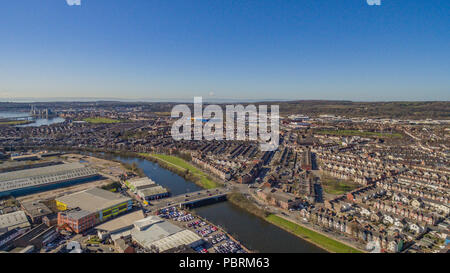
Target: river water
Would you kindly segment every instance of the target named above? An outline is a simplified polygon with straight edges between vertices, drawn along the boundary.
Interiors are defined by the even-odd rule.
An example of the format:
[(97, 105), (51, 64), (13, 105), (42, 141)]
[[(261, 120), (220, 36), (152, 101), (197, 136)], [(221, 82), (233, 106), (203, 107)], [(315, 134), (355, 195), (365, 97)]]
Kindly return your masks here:
[[(250, 249), (262, 253), (324, 253), (325, 251), (308, 242), (297, 237), (251, 214), (228, 202), (222, 202), (193, 209), (199, 215), (224, 229)], [(132, 164), (134, 162), (142, 169), (145, 174), (157, 183), (169, 189), (173, 195), (177, 195), (200, 190), (203, 188), (161, 167), (157, 164), (150, 161), (138, 158), (132, 158), (118, 157), (114, 156), (113, 158), (120, 161)]]
[[(22, 125), (18, 125), (15, 127), (37, 127), (45, 125), (49, 125), (64, 122), (65, 120), (64, 118), (56, 117), (47, 119), (43, 118), (38, 118), (32, 123)], [(27, 113), (21, 112), (0, 112), (0, 118), (4, 118), (23, 117), (27, 117), (31, 116)]]

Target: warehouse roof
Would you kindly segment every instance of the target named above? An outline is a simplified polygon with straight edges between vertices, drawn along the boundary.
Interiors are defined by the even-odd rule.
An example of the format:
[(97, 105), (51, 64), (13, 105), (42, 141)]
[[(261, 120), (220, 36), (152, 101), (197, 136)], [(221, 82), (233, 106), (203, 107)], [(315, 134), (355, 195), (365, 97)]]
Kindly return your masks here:
[(22, 207), (31, 218), (47, 215), (52, 213), (52, 212), (46, 205), (41, 202), (35, 201), (29, 201), (27, 202), (21, 202), (21, 205)]
[(71, 163), (69, 164), (64, 164), (52, 166), (17, 171), (0, 174), (0, 192), (13, 190), (30, 187), (37, 186), (71, 180), (84, 177), (90, 177), (96, 175), (97, 171), (78, 163)]
[(183, 245), (189, 245), (202, 239), (196, 234), (189, 230), (183, 229), (156, 216), (151, 216), (135, 223), (135, 228), (131, 232), (133, 239), (141, 245), (148, 248), (157, 247), (161, 253), (166, 250)]
[(66, 163), (68, 164), (63, 164), (38, 168), (22, 170), (18, 171), (9, 172), (0, 174), (0, 182), (11, 180), (27, 178), (41, 176), (51, 175), (64, 172), (71, 171), (75, 169), (85, 168), (85, 165), (78, 163)]
[(202, 240), (198, 235), (193, 232), (189, 230), (185, 229), (172, 235), (151, 243), (154, 247), (155, 247), (161, 252), (184, 245), (190, 246), (192, 244), (201, 240)]
[(132, 212), (116, 218), (97, 226), (96, 229), (111, 232), (115, 232), (116, 230), (120, 230), (125, 228), (128, 227), (132, 227), (134, 222), (142, 219), (145, 217), (142, 211), (143, 210), (137, 210), (139, 211)]
[(18, 227), (23, 228), (28, 227), (31, 225), (30, 224), (27, 217), (23, 211), (16, 211), (16, 212), (0, 215), (0, 229), (3, 228), (10, 230)]
[(129, 183), (135, 187), (151, 185), (155, 184), (155, 182), (149, 178), (147, 177), (143, 177), (145, 178), (139, 178), (131, 179), (127, 181)]
[(131, 198), (125, 197), (120, 194), (115, 193), (105, 190), (98, 188), (93, 188), (86, 190), (75, 193), (57, 198), (56, 201), (66, 204), (70, 208), (74, 208), (78, 207), (84, 210), (93, 212), (102, 210), (116, 205), (122, 203), (127, 202), (131, 200)]
[(163, 187), (158, 185), (159, 186), (156, 186), (139, 190), (138, 193), (139, 194), (143, 196), (151, 196), (159, 194), (168, 193), (168, 190)]

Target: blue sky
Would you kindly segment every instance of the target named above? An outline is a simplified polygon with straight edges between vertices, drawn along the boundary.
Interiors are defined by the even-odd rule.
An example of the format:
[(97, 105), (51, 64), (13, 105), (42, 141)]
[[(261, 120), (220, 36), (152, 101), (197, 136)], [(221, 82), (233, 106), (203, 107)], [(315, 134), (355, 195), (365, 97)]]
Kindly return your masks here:
[(238, 0), (82, 0), (81, 6), (68, 6), (65, 0), (7, 0), (1, 2), (0, 15), (0, 99), (28, 97), (151, 98), (190, 98), (197, 96), (220, 98), (277, 99), (340, 99), (361, 101), (388, 100), (450, 100), (450, 0), (382, 0), (382, 6), (368, 6), (365, 0)]

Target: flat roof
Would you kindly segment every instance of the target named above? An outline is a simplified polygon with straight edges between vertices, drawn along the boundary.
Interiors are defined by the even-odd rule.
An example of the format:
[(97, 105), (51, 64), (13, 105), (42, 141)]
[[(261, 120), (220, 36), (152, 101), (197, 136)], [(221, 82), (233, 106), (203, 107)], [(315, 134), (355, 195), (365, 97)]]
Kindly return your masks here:
[(167, 193), (168, 193), (168, 190), (161, 186), (155, 186), (153, 187), (147, 188), (139, 190), (138, 189), (138, 194), (140, 194), (146, 196), (150, 196), (158, 194)]
[(17, 211), (11, 213), (0, 215), (0, 229), (3, 228), (10, 230), (14, 228), (18, 227), (22, 228), (31, 226), (26, 215), (23, 211)]
[(0, 182), (11, 180), (28, 178), (33, 177), (39, 176), (43, 176), (55, 174), (63, 172), (71, 171), (75, 169), (85, 168), (86, 166), (82, 164), (76, 162), (74, 163), (69, 163), (51, 166), (36, 168), (23, 170), (4, 173), (0, 173)]
[(183, 245), (188, 245), (200, 241), (201, 239), (198, 235), (191, 231), (186, 229), (183, 229), (171, 223), (164, 220), (157, 216), (151, 216), (135, 223), (135, 229), (131, 230), (131, 235), (135, 241), (136, 241), (142, 246), (149, 248), (153, 246), (158, 248), (160, 253), (170, 249)]
[(190, 246), (192, 244), (201, 240), (202, 240), (202, 238), (193, 232), (189, 230), (186, 229), (181, 231), (164, 238), (151, 243), (151, 245), (152, 245), (157, 248), (161, 252), (177, 247), (184, 245)]
[(44, 167), (4, 173), (0, 174), (0, 192), (9, 191), (13, 191), (19, 189), (63, 182), (98, 175), (98, 171), (79, 163), (70, 163), (68, 164), (64, 164)]
[(127, 202), (132, 200), (131, 198), (122, 196), (122, 195), (117, 193), (113, 193), (109, 191), (98, 188), (92, 188), (86, 190), (63, 196), (56, 199), (59, 202), (66, 204), (70, 208), (74, 208), (78, 207), (82, 209), (87, 211), (94, 212), (106, 209), (112, 207), (121, 203)]
[(108, 221), (100, 225), (96, 226), (96, 229), (105, 231), (112, 232), (123, 229), (127, 227), (133, 227), (134, 222), (145, 218), (143, 217), (145, 217), (142, 210), (137, 210), (139, 211), (132, 212)]
[(46, 205), (41, 202), (37, 201), (29, 201), (27, 202), (21, 202), (21, 206), (23, 207), (25, 211), (31, 215), (31, 217), (35, 217), (51, 214), (52, 212)]
[(78, 220), (83, 218), (87, 216), (92, 214), (92, 212), (84, 210), (69, 210), (71, 211), (67, 211), (63, 212), (65, 215), (71, 219)]

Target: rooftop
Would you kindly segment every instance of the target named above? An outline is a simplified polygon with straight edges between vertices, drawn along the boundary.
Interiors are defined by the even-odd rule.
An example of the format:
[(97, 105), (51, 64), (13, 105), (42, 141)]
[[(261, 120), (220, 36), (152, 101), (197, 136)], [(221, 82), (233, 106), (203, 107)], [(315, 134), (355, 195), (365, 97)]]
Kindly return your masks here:
[(142, 211), (143, 210), (137, 210), (139, 211), (132, 212), (116, 218), (97, 226), (96, 229), (110, 232), (114, 232), (114, 231), (123, 229), (127, 227), (132, 227), (134, 222), (144, 219), (144, 215)]
[(0, 192), (5, 191), (9, 191), (18, 189), (38, 186), (76, 179), (78, 178), (89, 177), (96, 175), (97, 171), (91, 168), (85, 166), (79, 163), (71, 163), (67, 164), (64, 164), (52, 166), (9, 172), (0, 174)]
[(75, 169), (85, 168), (85, 165), (78, 163), (66, 163), (68, 164), (63, 164), (38, 168), (29, 169), (17, 171), (9, 172), (0, 174), (0, 182), (8, 181), (11, 180), (28, 178), (33, 177), (50, 175), (64, 172), (71, 171)]
[(21, 205), (26, 212), (32, 217), (37, 217), (49, 214), (53, 213), (52, 212), (46, 205), (40, 202), (36, 201), (31, 201), (27, 202), (22, 202)]
[(4, 228), (9, 230), (18, 227), (22, 228), (31, 226), (30, 225), (30, 224), (27, 217), (23, 211), (16, 211), (16, 212), (0, 215), (0, 229)]
[(154, 247), (158, 248), (159, 252), (163, 252), (170, 249), (183, 245), (189, 245), (202, 239), (199, 236), (190, 230), (183, 229), (162, 219), (157, 216), (151, 216), (134, 223), (135, 227), (131, 232), (132, 238), (142, 246), (149, 248)]
[(120, 194), (97, 188), (93, 188), (86, 190), (75, 193), (57, 198), (56, 201), (66, 204), (70, 208), (76, 208), (78, 207), (84, 210), (92, 212), (99, 211), (113, 206), (122, 203), (127, 202), (131, 200), (131, 198), (125, 197)]

